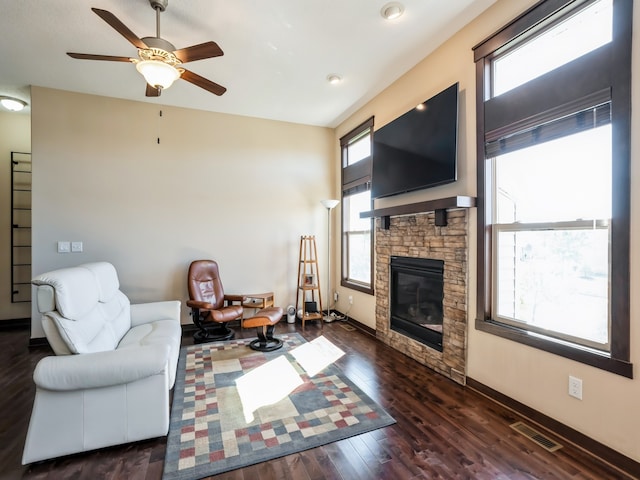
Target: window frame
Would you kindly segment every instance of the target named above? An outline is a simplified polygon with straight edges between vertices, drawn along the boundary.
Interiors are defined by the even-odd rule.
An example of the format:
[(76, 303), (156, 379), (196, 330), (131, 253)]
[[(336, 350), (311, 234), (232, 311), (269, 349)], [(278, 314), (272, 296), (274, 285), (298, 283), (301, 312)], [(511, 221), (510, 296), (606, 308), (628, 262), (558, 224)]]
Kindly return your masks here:
[[(371, 189), (371, 177), (373, 142), (373, 133), (374, 117), (371, 117), (340, 138), (341, 162), (341, 259), (341, 286), (372, 295), (374, 294), (374, 238), (375, 230), (373, 217), (370, 221), (371, 248), (370, 253), (370, 278), (369, 285), (349, 279), (349, 243), (346, 236), (352, 231), (345, 231), (346, 204), (345, 199), (351, 195)], [(356, 141), (368, 130), (371, 144), (370, 156), (360, 160), (352, 165), (348, 165), (348, 146)], [(371, 199), (371, 210), (373, 207), (373, 199)]]
[[(489, 38), (473, 48), (476, 65), (477, 156), (477, 203), (478, 225), (477, 239), (478, 251), (476, 329), (633, 379), (633, 366), (630, 362), (630, 289), (629, 285), (630, 235), (631, 89), (632, 2), (625, 0), (613, 0), (613, 42), (571, 62), (574, 72), (586, 71), (579, 82), (572, 83), (571, 95), (563, 88), (565, 69), (561, 67), (527, 83), (527, 96), (515, 89), (491, 99), (492, 60), (519, 41), (555, 24), (559, 16), (583, 7), (594, 0), (542, 0)], [(611, 96), (612, 152), (612, 181), (614, 186), (612, 201), (610, 278), (611, 285), (610, 302), (611, 327), (610, 352), (606, 353), (551, 338), (499, 322), (491, 317), (492, 297), (492, 241), (493, 231), (491, 181), (494, 177), (490, 158), (485, 155), (486, 133), (494, 130), (501, 124), (512, 124), (530, 117), (532, 111), (548, 111), (559, 105), (566, 104), (569, 97), (581, 98), (601, 91), (604, 84)], [(522, 101), (515, 104), (515, 97)]]

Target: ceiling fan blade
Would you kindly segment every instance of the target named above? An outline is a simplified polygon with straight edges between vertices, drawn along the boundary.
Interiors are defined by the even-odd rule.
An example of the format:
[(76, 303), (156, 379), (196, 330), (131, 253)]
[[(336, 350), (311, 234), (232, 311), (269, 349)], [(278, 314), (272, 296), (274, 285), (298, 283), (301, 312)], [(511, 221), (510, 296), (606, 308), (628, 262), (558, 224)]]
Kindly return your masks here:
[(132, 44), (138, 48), (142, 49), (146, 49), (149, 47), (113, 14), (108, 11), (96, 8), (92, 8), (93, 13), (94, 12), (113, 28), (123, 36)]
[(131, 62), (133, 61), (130, 57), (117, 56), (103, 55), (85, 54), (79, 53), (67, 52), (67, 55), (75, 59), (94, 60), (110, 61), (127, 62)]
[(147, 83), (146, 84), (146, 90), (145, 95), (148, 97), (159, 97), (161, 94), (161, 89), (156, 87), (153, 87)]
[(220, 47), (214, 41), (211, 41), (200, 44), (173, 51), (174, 55), (183, 63), (220, 56), (224, 54)]
[(219, 96), (225, 93), (227, 89), (226, 88), (207, 79), (188, 70), (184, 70), (181, 76), (181, 78), (195, 85)]

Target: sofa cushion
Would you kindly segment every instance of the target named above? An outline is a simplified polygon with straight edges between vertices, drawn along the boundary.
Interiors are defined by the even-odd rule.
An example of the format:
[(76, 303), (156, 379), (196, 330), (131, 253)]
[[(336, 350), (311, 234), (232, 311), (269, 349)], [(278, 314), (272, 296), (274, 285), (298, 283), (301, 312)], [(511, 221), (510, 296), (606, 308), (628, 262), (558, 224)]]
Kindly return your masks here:
[(75, 354), (109, 350), (114, 349), (114, 343), (113, 339), (109, 339), (103, 334), (104, 326), (105, 326), (97, 307), (91, 312), (79, 321), (69, 319), (61, 316), (56, 312), (51, 312), (46, 314), (56, 327), (60, 335), (60, 337), (65, 343), (70, 351)]
[(172, 388), (175, 381), (175, 368), (179, 355), (180, 350), (181, 328), (180, 324), (174, 320), (168, 319), (160, 319), (155, 321), (132, 327), (121, 340), (118, 346), (118, 350), (123, 349), (132, 348), (136, 349), (142, 346), (159, 345), (165, 345), (169, 347), (169, 387)]

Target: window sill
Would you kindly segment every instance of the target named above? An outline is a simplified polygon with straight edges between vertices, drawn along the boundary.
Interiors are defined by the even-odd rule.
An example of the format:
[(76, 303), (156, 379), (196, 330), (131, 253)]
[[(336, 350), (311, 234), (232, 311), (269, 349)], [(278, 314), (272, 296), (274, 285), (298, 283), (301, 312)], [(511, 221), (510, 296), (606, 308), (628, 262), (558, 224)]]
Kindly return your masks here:
[(343, 279), (341, 281), (341, 286), (347, 288), (365, 293), (371, 295), (375, 294), (374, 293), (374, 289), (370, 286), (348, 281)]
[(570, 345), (550, 338), (535, 334), (535, 335), (525, 330), (499, 323), (493, 320), (486, 320), (476, 319), (475, 326), (477, 330), (482, 331), (520, 343), (585, 364), (619, 375), (629, 378), (633, 378), (633, 365), (627, 361), (613, 358), (607, 354), (596, 352), (590, 349)]

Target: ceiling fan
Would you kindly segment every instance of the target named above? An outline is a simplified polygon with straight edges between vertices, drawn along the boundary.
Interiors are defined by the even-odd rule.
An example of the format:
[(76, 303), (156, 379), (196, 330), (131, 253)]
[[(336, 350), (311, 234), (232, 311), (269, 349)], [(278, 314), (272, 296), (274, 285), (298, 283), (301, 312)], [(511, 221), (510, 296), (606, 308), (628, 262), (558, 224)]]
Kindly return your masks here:
[(211, 41), (177, 50), (171, 43), (160, 37), (160, 13), (166, 9), (169, 0), (149, 0), (150, 5), (156, 12), (156, 36), (140, 38), (135, 34), (114, 15), (110, 12), (96, 8), (91, 8), (94, 12), (138, 49), (138, 58), (133, 58), (118, 56), (86, 54), (67, 52), (69, 56), (76, 59), (127, 62), (135, 63), (137, 69), (144, 77), (147, 83), (145, 96), (152, 97), (160, 96), (163, 89), (169, 88), (176, 79), (181, 78), (197, 86), (217, 95), (221, 95), (225, 92), (226, 88), (188, 70), (182, 68), (182, 64), (189, 62), (223, 55), (223, 52), (215, 42)]

